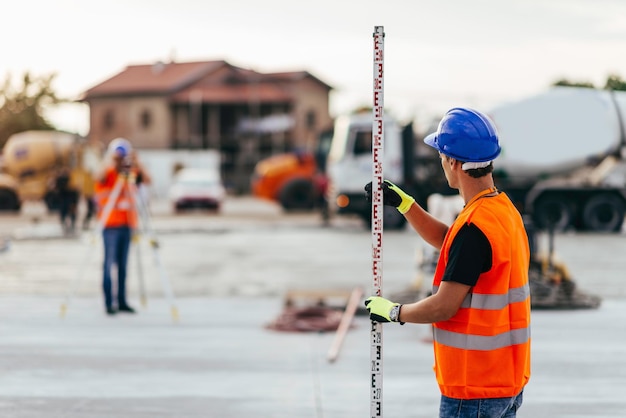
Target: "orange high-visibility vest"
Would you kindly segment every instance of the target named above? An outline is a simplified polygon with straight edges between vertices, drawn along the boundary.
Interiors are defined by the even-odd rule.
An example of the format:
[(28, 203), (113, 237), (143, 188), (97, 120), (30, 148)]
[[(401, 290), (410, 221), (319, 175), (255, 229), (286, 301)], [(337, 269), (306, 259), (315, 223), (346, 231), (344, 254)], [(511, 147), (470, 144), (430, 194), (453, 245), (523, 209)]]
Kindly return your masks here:
[[(103, 223), (103, 228), (108, 228), (124, 226), (128, 226), (132, 228), (136, 228), (138, 223), (137, 219), (136, 204), (134, 197), (131, 193), (131, 185), (128, 183), (132, 180), (127, 178), (121, 178), (113, 166), (106, 169), (103, 178), (95, 184), (96, 199), (98, 204), (98, 217)], [(117, 182), (120, 178), (122, 179), (123, 184), (119, 194), (112, 208), (106, 219), (102, 219), (104, 209), (106, 208), (110, 196), (114, 189)]]
[(451, 244), (461, 227), (472, 222), (485, 234), (492, 248), (492, 266), (490, 270), (480, 275), (476, 284), (469, 292), (457, 313), (448, 320), (434, 323), (435, 372), (442, 395), (458, 399), (496, 398), (517, 396), (530, 378), (530, 295), (528, 275), (530, 253), (527, 236), (520, 214), (505, 194), (501, 193), (494, 197), (484, 197), (469, 202), (451, 226), (444, 240), (433, 282), (433, 294), (437, 291), (444, 273)]

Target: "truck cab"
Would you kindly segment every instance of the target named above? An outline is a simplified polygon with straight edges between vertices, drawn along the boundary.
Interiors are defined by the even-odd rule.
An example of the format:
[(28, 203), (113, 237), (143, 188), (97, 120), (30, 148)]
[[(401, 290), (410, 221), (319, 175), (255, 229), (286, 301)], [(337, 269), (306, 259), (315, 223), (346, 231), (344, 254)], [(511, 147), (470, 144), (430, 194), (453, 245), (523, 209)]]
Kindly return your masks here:
[[(364, 190), (364, 186), (372, 180), (372, 136), (373, 116), (371, 112), (361, 112), (338, 117), (335, 123), (335, 127), (327, 162), (327, 170), (329, 178), (328, 192), (327, 196), (330, 212), (337, 214), (353, 214), (362, 218), (368, 225), (371, 221), (371, 203), (367, 202)], [(400, 185), (404, 183), (403, 166), (402, 128), (397, 121), (390, 117), (385, 117), (383, 123), (384, 128), (383, 145), (383, 162), (384, 178)], [(405, 225), (405, 219), (395, 208), (385, 207), (383, 225), (387, 228), (399, 228)]]

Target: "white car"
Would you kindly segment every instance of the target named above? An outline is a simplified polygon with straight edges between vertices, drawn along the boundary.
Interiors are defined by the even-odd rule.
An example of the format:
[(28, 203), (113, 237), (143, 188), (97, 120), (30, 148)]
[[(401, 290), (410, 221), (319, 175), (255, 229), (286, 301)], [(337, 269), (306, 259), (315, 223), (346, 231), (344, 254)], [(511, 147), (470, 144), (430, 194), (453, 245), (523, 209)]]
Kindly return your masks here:
[(202, 208), (219, 211), (226, 196), (226, 192), (219, 173), (217, 170), (204, 169), (200, 168), (184, 168), (176, 173), (174, 180), (169, 190), (169, 197), (175, 211), (180, 211), (185, 209)]

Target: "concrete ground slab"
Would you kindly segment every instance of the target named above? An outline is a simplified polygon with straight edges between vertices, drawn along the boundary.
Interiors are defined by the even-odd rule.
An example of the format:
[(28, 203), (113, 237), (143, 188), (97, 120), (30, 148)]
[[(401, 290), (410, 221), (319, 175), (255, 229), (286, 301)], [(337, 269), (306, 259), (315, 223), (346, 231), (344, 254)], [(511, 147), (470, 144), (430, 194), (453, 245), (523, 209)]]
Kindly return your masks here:
[[(326, 227), (316, 214), (284, 214), (277, 207), (249, 198), (232, 198), (221, 214), (191, 213), (180, 216), (170, 213), (166, 205), (155, 205), (154, 224), (161, 244), (160, 253), (173, 287), (180, 319), (174, 323), (148, 247), (131, 254), (129, 295), (140, 312), (136, 315), (105, 316), (101, 294), (101, 243), (87, 231), (69, 237), (62, 235), (56, 218), (33, 206), (18, 214), (0, 215), (0, 417), (87, 417), (268, 417), (339, 418), (369, 416), (369, 320), (357, 316), (335, 364), (325, 359), (334, 337), (334, 333), (281, 333), (264, 328), (281, 313), (285, 292), (290, 289), (338, 289), (348, 291), (371, 282), (371, 235), (358, 221), (335, 219)], [(623, 417), (626, 401), (622, 393), (626, 383), (626, 287), (624, 279), (626, 242), (623, 234), (567, 234), (556, 235), (556, 253), (571, 271), (579, 288), (604, 298), (599, 310), (567, 311), (533, 311), (533, 373), (519, 417)], [(437, 417), (439, 393), (432, 370), (433, 355), (428, 326), (388, 324), (384, 333), (384, 417)], [(385, 295), (420, 281), (416, 254), (424, 246), (411, 230), (384, 233)], [(63, 320), (59, 316), (60, 307), (85, 258), (89, 261)], [(137, 305), (139, 267), (141, 264), (147, 287), (148, 307)], [(427, 276), (420, 279), (427, 286)]]
[[(181, 317), (176, 323), (170, 315), (170, 300), (154, 299), (136, 315), (105, 316), (98, 298), (79, 298), (72, 300), (64, 320), (59, 315), (60, 300), (54, 297), (14, 296), (3, 295), (0, 299), (0, 370), (0, 416), (20, 418), (41, 417), (209, 417), (234, 418), (254, 416), (273, 418), (288, 417), (335, 418), (369, 416), (369, 322), (365, 316), (357, 316), (335, 363), (329, 363), (326, 358), (335, 333), (287, 333), (268, 330), (265, 326), (282, 312), (282, 300), (275, 298), (182, 298), (175, 301)], [(626, 382), (626, 362), (623, 353), (626, 331), (626, 301), (610, 300), (594, 311), (534, 311), (533, 316), (533, 376), (525, 392), (525, 402), (518, 416), (538, 418), (573, 417), (620, 417), (626, 408), (626, 399), (622, 395)], [(430, 333), (428, 326), (387, 324), (384, 330), (384, 417), (437, 417), (439, 394), (432, 370), (432, 345), (425, 341)]]

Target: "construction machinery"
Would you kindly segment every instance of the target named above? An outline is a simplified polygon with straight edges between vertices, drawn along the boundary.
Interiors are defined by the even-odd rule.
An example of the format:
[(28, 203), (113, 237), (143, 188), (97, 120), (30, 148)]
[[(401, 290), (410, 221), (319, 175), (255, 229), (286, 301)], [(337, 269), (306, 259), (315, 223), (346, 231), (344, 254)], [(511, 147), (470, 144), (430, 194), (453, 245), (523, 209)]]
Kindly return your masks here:
[(537, 232), (531, 222), (527, 222), (525, 226), (529, 239), (531, 254), (529, 270), (529, 281), (531, 297), (531, 308), (536, 309), (594, 309), (599, 307), (601, 303), (601, 297), (586, 292), (578, 288), (572, 275), (566, 265), (556, 259), (554, 244), (554, 227), (545, 232), (548, 236), (548, 249), (539, 248)]
[(516, 202), (522, 213), (530, 215), (536, 227), (545, 230), (553, 228), (557, 231), (570, 229), (603, 232), (620, 232), (626, 212), (626, 140), (623, 121), (626, 109), (626, 92), (567, 87), (556, 87), (548, 92), (496, 107), (489, 113), (499, 127), (503, 151), (502, 156), (496, 161), (494, 176), (498, 185)]
[[(371, 181), (372, 163), (372, 127), (373, 117), (372, 112), (365, 110), (339, 116), (335, 122), (334, 133), (327, 161), (328, 185), (327, 199), (330, 213), (334, 215), (357, 215), (369, 228), (371, 221), (371, 203), (366, 200), (364, 185)], [(434, 193), (446, 195), (457, 192), (449, 187), (441, 171), (441, 166), (437, 154), (419, 140), (414, 131), (412, 122), (403, 126), (391, 115), (386, 114), (383, 121), (384, 130), (383, 147), (383, 161), (384, 177), (399, 186), (413, 196), (418, 204), (426, 208), (428, 196)], [(386, 229), (398, 229), (403, 227), (407, 221), (394, 207), (384, 206), (383, 211), (383, 224)]]
[(278, 202), (284, 210), (302, 210), (311, 209), (315, 206), (320, 193), (316, 185), (315, 176), (318, 171), (317, 164), (313, 154), (306, 152), (277, 154), (257, 162), (252, 180), (252, 192), (254, 196), (265, 199)]
[[(544, 93), (495, 107), (488, 113), (498, 128), (502, 152), (494, 164), (494, 179), (497, 187), (508, 195), (523, 215), (530, 215), (538, 228), (573, 229), (603, 232), (620, 232), (626, 211), (626, 143), (622, 121), (626, 104), (626, 93), (573, 87), (556, 87)], [(328, 200), (331, 214), (360, 216), (368, 226), (371, 219), (371, 207), (365, 199), (363, 187), (371, 178), (372, 112), (356, 112), (337, 118), (327, 163), (328, 183)], [(434, 193), (448, 195), (458, 193), (449, 188), (442, 172), (438, 155), (423, 143), (420, 135), (414, 132), (412, 123), (403, 126), (391, 116), (387, 116), (384, 125), (384, 176), (410, 194), (426, 209), (428, 197)], [(384, 208), (385, 228), (394, 229), (405, 226), (405, 218), (391, 208)]]
[(299, 150), (274, 155), (259, 161), (256, 165), (251, 181), (252, 194), (257, 197), (279, 203), (285, 211), (302, 210), (311, 210), (325, 206), (325, 192), (327, 180), (325, 170), (326, 157), (332, 136), (332, 132), (325, 132), (320, 135), (313, 151), (305, 150)]
[[(55, 189), (57, 177), (63, 174), (69, 174), (69, 186), (81, 194), (88, 187), (94, 167), (88, 167), (86, 156), (97, 152), (88, 152), (84, 138), (73, 134), (59, 131), (25, 131), (11, 136), (7, 141), (2, 150), (2, 164), (3, 174), (0, 178), (0, 210), (11, 211), (18, 211), (24, 202), (31, 201), (43, 201), (49, 210), (54, 210), (57, 206), (56, 190)], [(89, 161), (96, 161), (97, 166), (97, 158), (93, 158)]]

